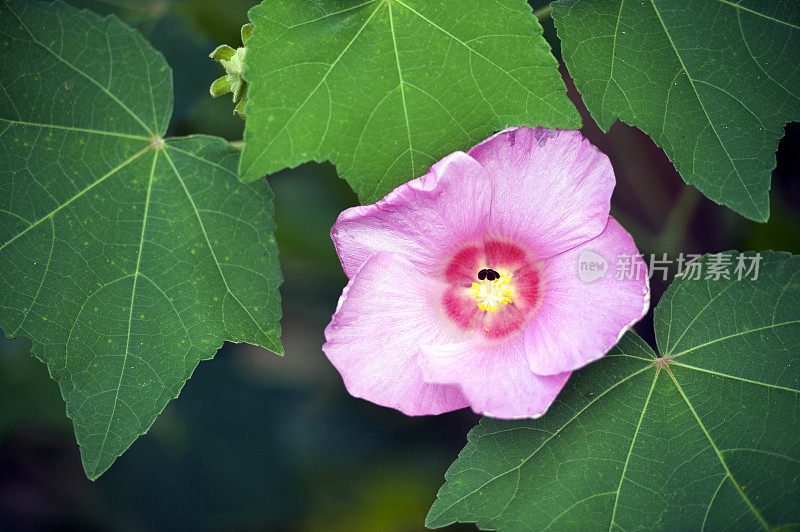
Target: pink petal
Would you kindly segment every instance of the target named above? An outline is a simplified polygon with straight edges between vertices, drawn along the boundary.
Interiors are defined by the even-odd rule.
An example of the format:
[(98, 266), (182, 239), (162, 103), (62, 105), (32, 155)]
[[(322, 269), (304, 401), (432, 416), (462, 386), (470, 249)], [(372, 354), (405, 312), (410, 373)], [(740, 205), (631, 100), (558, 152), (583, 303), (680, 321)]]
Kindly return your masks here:
[(326, 342), (322, 349), (341, 375), (350, 394), (384, 406), (395, 408), (408, 415), (436, 414), (466, 407), (467, 403), (458, 387), (426, 383), (416, 362), (419, 343), (445, 343), (457, 341), (460, 337), (435, 307), (437, 294), (441, 294), (446, 285), (432, 277), (424, 275), (405, 258), (390, 253), (382, 252), (371, 256), (350, 280), (341, 297), (335, 314), (325, 331)]
[(455, 252), (452, 258), (445, 268), (445, 280), (449, 283), (455, 285), (469, 287), (476, 278), (476, 274), (481, 268), (485, 268), (485, 255), (483, 251), (483, 242), (467, 245), (467, 246)]
[(491, 239), (486, 241), (484, 245), (487, 264), (495, 268), (503, 268), (512, 270), (516, 270), (525, 264), (527, 260), (525, 253), (522, 248), (514, 244), (500, 240)]
[(479, 310), (475, 299), (468, 295), (463, 287), (454, 285), (450, 285), (444, 292), (441, 301), (445, 313), (458, 327), (464, 331), (479, 329), (482, 325), (483, 321), (484, 312)]
[[(615, 345), (621, 336), (646, 314), (649, 307), (650, 294), (646, 268), (631, 237), (613, 218), (609, 217), (605, 230), (597, 237), (575, 248), (547, 260), (543, 267), (543, 288), (540, 308), (534, 310), (524, 332), (526, 351), (531, 369), (538, 374), (549, 375), (575, 370), (601, 357)], [(630, 279), (617, 280), (618, 258), (633, 257), (631, 264), (641, 272)], [(604, 262), (606, 266), (604, 274), (600, 275), (600, 267)], [(591, 264), (599, 265), (592, 269)]]
[(514, 303), (503, 306), (494, 312), (480, 313), (484, 315), (481, 325), (483, 329), (482, 333), (484, 337), (490, 340), (500, 340), (512, 334), (517, 333), (524, 324), (525, 316), (521, 310)]
[(443, 260), (447, 260), (465, 242), (481, 240), (486, 232), (486, 223), (491, 197), (491, 185), (480, 164), (462, 152), (455, 152), (433, 165), (427, 174), (402, 185), (374, 204), (347, 209), (339, 217), (333, 227), (331, 235), (347, 276), (351, 278), (371, 255), (381, 251), (389, 251), (400, 254), (428, 273), (443, 274), (437, 269), (444, 269)]
[(477, 342), (469, 341), (445, 345), (420, 347), (419, 363), (427, 382), (459, 385), (474, 412), (494, 417), (510, 419), (536, 417), (544, 414), (569, 378), (570, 372), (549, 376), (536, 375), (530, 369), (526, 360), (522, 338), (518, 336), (504, 344), (482, 345)]
[(490, 231), (494, 234), (526, 243), (536, 258), (542, 260), (563, 252), (598, 235), (605, 227), (610, 207), (610, 199), (615, 183), (614, 172), (608, 157), (591, 145), (578, 131), (520, 128), (512, 128), (496, 134), (470, 150), (469, 154), (481, 164), (488, 174), (493, 186)]

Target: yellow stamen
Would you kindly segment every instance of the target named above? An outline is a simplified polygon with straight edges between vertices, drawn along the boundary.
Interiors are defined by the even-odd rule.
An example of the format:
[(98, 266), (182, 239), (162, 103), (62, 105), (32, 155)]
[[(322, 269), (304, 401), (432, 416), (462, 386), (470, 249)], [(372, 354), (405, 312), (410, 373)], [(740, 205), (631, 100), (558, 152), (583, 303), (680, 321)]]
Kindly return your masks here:
[(470, 291), (470, 295), (475, 298), (480, 309), (489, 312), (495, 312), (502, 306), (513, 302), (513, 294), (511, 280), (509, 277), (501, 274), (499, 278), (494, 280), (482, 280), (478, 282), (473, 282)]

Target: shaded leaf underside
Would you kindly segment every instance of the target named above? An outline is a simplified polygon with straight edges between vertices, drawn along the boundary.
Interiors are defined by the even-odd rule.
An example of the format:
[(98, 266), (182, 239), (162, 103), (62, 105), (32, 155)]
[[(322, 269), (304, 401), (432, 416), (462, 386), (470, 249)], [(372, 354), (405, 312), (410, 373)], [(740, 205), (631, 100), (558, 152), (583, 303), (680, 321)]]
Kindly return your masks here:
[(641, 129), (663, 148), (686, 183), (694, 185), (708, 197), (755, 221), (767, 221), (769, 214), (770, 171), (775, 167), (775, 152), (786, 122), (800, 120), (800, 8), (795, 0), (710, 0), (688, 4), (674, 0), (561, 0), (554, 3), (554, 18), (562, 44), (563, 58), (590, 112), (604, 131), (618, 119)]

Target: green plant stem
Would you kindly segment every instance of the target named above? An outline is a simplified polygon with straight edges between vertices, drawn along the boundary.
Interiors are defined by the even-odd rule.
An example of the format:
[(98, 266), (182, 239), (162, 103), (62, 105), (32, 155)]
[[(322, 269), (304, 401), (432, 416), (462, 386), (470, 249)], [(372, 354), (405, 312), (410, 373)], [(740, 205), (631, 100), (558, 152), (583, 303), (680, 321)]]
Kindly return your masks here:
[(700, 194), (694, 186), (684, 186), (677, 200), (673, 206), (667, 218), (663, 228), (655, 242), (656, 247), (654, 249), (661, 252), (674, 253), (680, 251), (680, 247), (684, 244), (689, 223), (700, 200)]
[(244, 140), (238, 140), (236, 141), (229, 141), (229, 144), (238, 149), (241, 150), (244, 148)]
[(541, 22), (551, 17), (552, 11), (552, 5), (548, 3), (548, 5), (535, 11), (534, 14), (540, 22)]
[(656, 250), (656, 236), (643, 224), (639, 222), (633, 217), (616, 209), (610, 214), (633, 236), (640, 251), (652, 251)]

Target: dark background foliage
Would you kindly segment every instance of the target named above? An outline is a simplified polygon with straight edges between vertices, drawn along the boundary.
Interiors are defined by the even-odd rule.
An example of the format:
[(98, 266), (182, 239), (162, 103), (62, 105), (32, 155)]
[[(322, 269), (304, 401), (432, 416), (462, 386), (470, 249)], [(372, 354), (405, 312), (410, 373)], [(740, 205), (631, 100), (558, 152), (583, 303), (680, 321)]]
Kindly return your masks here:
[[(226, 344), (214, 360), (202, 363), (177, 400), (170, 404), (146, 437), (142, 438), (97, 482), (87, 481), (56, 384), (48, 379), (46, 368), (28, 354), (28, 341), (0, 339), (0, 529), (243, 529), (419, 530), (448, 465), (453, 461), (478, 417), (466, 410), (436, 417), (412, 418), (350, 397), (320, 350), (324, 330), (345, 280), (327, 233), (339, 212), (356, 203), (356, 198), (330, 165), (309, 164), (269, 177), (276, 196), (277, 237), (284, 271), (284, 359), (245, 345)], [(694, 188), (685, 186), (664, 154), (641, 132), (618, 122), (606, 136), (590, 119), (564, 69), (571, 97), (584, 115), (584, 134), (612, 159), (618, 183), (611, 211), (633, 235), (643, 253), (703, 253), (728, 249), (800, 251), (800, 124), (789, 124), (778, 151), (771, 193), (771, 217), (767, 225), (750, 222), (702, 197)], [(113, 13), (141, 30), (174, 68), (176, 106), (169, 134), (207, 133), (239, 140), (243, 122), (231, 115), (232, 104), (225, 96), (211, 101), (207, 87), (221, 72), (206, 55), (219, 43), (238, 44), (239, 29), (252, 2), (241, 0), (87, 0), (71, 3), (103, 13)], [(652, 343), (652, 314), (636, 327)], [(545, 34), (559, 55), (552, 20), (544, 20)], [(653, 279), (653, 302), (657, 302), (668, 282)]]

